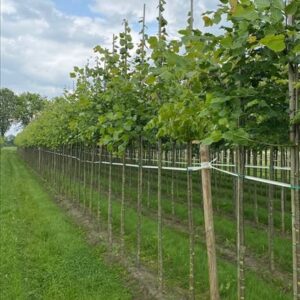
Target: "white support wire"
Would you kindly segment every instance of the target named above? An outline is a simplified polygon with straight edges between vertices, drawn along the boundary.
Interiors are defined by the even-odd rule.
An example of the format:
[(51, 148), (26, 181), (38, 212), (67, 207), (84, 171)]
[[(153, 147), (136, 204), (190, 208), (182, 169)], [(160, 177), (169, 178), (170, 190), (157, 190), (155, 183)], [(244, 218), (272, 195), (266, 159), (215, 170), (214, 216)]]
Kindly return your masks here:
[(257, 177), (245, 175), (243, 176), (236, 173), (235, 173), (212, 166), (212, 169), (216, 170), (223, 173), (236, 177), (242, 176), (245, 180), (246, 179), (257, 182), (264, 183), (271, 185), (288, 188), (292, 188), (291, 184), (284, 183), (280, 182)]
[[(299, 189), (299, 187), (292, 187), (291, 184), (281, 182), (262, 178), (246, 175), (242, 175), (219, 168), (215, 166), (229, 166), (233, 167), (236, 165), (214, 163), (216, 160), (216, 158), (210, 162), (203, 162), (195, 166), (191, 166), (183, 168), (177, 167), (171, 167), (163, 166), (162, 169), (165, 170), (169, 170), (187, 172), (196, 172), (203, 169), (213, 169), (220, 172), (236, 177), (242, 176), (245, 179), (252, 181), (263, 183), (280, 187), (289, 188), (294, 188)], [(123, 166), (123, 163), (116, 162), (102, 161), (96, 161), (82, 160), (76, 156), (66, 155), (61, 153), (44, 150), (42, 151), (70, 158), (79, 160), (80, 162), (87, 163), (100, 164), (98, 163), (109, 165), (111, 164), (115, 166)], [(158, 169), (158, 165), (142, 165), (142, 169)], [(138, 164), (125, 163), (125, 166), (128, 167), (139, 168)], [(280, 170), (290, 170), (290, 168), (286, 167), (283, 168), (277, 167)], [(255, 166), (247, 165), (247, 167), (259, 167), (261, 166)], [(268, 169), (268, 167), (261, 167), (263, 168)]]
[[(263, 166), (251, 165), (247, 165), (246, 163), (245, 168), (265, 169), (269, 169), (271, 167), (267, 166)], [(227, 164), (217, 163), (212, 164), (215, 166), (228, 167), (235, 167), (235, 165), (233, 164)], [(276, 170), (286, 170), (288, 171), (292, 169), (289, 167), (284, 167), (274, 166), (273, 168)]]

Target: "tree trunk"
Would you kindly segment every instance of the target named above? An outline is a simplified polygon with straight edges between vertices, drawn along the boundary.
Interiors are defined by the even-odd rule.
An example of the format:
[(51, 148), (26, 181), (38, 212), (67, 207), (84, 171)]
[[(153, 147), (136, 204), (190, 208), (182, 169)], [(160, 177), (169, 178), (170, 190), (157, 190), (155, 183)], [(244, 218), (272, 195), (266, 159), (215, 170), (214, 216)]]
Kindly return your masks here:
[[(175, 206), (174, 189), (174, 170), (170, 171), (172, 172), (171, 177), (171, 201), (172, 209), (172, 213), (173, 219), (175, 216)], [(175, 142), (173, 142), (172, 145), (172, 165), (174, 168), (175, 164)]]
[(244, 147), (238, 146), (236, 153), (236, 163), (238, 178), (237, 177), (236, 198), (236, 208), (237, 230), (237, 282), (238, 296), (238, 300), (245, 300), (245, 285), (244, 262), (245, 253), (244, 230), (244, 210), (243, 205), (244, 207), (244, 174), (245, 164)]
[[(256, 225), (260, 224), (259, 223), (258, 207), (257, 194), (257, 184), (255, 181), (253, 184), (254, 192), (253, 190), (254, 196), (253, 194), (254, 200), (254, 217)], [(257, 177), (257, 167), (256, 169), (257, 163), (257, 153), (256, 149), (253, 153), (253, 166), (254, 164), (253, 172), (253, 176), (256, 177)]]
[[(268, 200), (268, 248), (270, 263), (270, 271), (274, 271), (275, 268), (274, 263), (274, 187), (273, 185), (269, 185)], [(274, 180), (274, 149), (272, 146), (270, 149), (270, 161), (269, 174), (269, 178), (270, 180)]]
[(138, 173), (138, 183), (137, 212), (137, 244), (136, 261), (138, 267), (140, 263), (141, 242), (141, 228), (142, 208), (142, 200), (143, 180), (143, 170), (142, 166), (143, 150), (143, 145), (142, 138), (141, 136), (139, 141), (138, 162), (138, 166), (139, 164)]
[[(282, 187), (281, 190), (281, 231), (284, 236), (285, 233), (285, 207), (286, 195), (286, 191), (284, 187)], [(281, 160), (281, 168), (282, 168), (286, 166), (285, 161), (284, 148), (281, 148), (280, 156)], [(281, 169), (281, 173), (280, 171), (281, 176), (281, 180), (282, 182), (286, 182), (286, 171)]]
[(108, 188), (108, 239), (109, 249), (111, 252), (112, 248), (112, 153), (109, 153), (109, 172), (108, 181), (109, 179)]
[(125, 152), (122, 157), (122, 178), (121, 197), (121, 207), (120, 226), (121, 244), (121, 252), (122, 256), (124, 256), (125, 244), (125, 187), (126, 179), (125, 175), (126, 175), (125, 169), (126, 171), (125, 160), (126, 152)]
[(102, 184), (101, 180), (102, 162), (102, 151), (103, 149), (101, 145), (99, 148), (99, 158), (98, 175), (98, 195), (99, 193), (98, 199), (97, 216), (98, 222), (100, 228), (101, 214), (101, 201), (102, 193), (101, 195), (102, 189), (101, 184)]
[[(290, 128), (290, 141), (292, 145), (290, 149), (291, 169), (291, 198), (292, 220), (292, 232), (293, 254), (293, 294), (294, 300), (300, 299), (300, 211), (299, 180), (300, 174), (299, 155), (300, 149), (299, 145), (300, 133), (299, 124), (293, 124)], [(299, 109), (299, 100), (298, 89), (295, 88), (295, 83), (298, 82), (299, 77), (298, 74), (298, 64), (289, 63), (288, 68), (289, 90), (289, 102), (290, 120), (292, 121), (296, 114)], [(293, 25), (294, 23), (293, 16), (289, 14), (287, 21), (288, 25)], [(292, 1), (288, 1), (289, 4)]]
[(162, 295), (163, 287), (163, 264), (162, 243), (162, 205), (161, 201), (162, 179), (162, 143), (161, 139), (159, 139), (158, 144), (158, 175), (157, 190), (157, 212), (158, 216), (157, 225), (158, 249), (158, 288), (160, 296)]
[(89, 210), (91, 214), (92, 212), (92, 205), (93, 193), (94, 173), (94, 169), (95, 153), (95, 149), (93, 145), (92, 149), (91, 158), (91, 164), (90, 181), (90, 189)]
[[(189, 238), (189, 296), (190, 300), (195, 298), (194, 275), (194, 258), (195, 254), (194, 245), (194, 235), (193, 214), (192, 189), (192, 175), (191, 171), (187, 170), (187, 196), (188, 212), (188, 216)], [(192, 163), (192, 143), (188, 141), (187, 148), (187, 167), (190, 167)]]

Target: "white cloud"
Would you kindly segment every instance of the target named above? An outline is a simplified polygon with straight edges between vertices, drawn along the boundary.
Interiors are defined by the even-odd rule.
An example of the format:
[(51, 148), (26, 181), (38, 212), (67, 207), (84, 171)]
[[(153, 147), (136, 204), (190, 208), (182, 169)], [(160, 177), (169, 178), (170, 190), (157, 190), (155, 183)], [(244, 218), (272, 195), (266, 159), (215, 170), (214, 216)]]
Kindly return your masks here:
[[(61, 94), (64, 88), (69, 88), (73, 85), (69, 77), (69, 72), (72, 71), (74, 65), (83, 65), (92, 54), (92, 49), (97, 43), (110, 48), (113, 33), (118, 34), (122, 29), (122, 19), (127, 18), (136, 30), (133, 33), (134, 41), (138, 41), (138, 20), (142, 14), (142, 6), (145, 1), (147, 8), (147, 22), (151, 24), (152, 30), (156, 30), (153, 26), (156, 22), (158, 0), (117, 0), (111, 1), (93, 0), (90, 5), (90, 9), (95, 13), (90, 16), (80, 16), (70, 15), (56, 9), (52, 0), (2, 0), (1, 15), (2, 26), (1, 31), (1, 85), (12, 89), (18, 92), (28, 91), (37, 92), (49, 97)], [(169, 22), (168, 31), (172, 37), (176, 34), (177, 30), (185, 26), (190, 2), (186, 0), (168, 0), (165, 15)], [(201, 13), (216, 6), (218, 0), (209, 0), (201, 1), (195, 0), (195, 13), (196, 25), (200, 27), (201, 19)]]

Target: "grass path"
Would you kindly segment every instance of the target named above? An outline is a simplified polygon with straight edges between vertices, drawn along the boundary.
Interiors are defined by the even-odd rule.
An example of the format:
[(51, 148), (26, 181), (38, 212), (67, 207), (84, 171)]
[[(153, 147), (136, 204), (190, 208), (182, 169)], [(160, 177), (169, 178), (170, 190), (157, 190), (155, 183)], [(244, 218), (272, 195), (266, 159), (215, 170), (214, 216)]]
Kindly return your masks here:
[(115, 299), (132, 299), (132, 296), (124, 282), (124, 271), (116, 267), (107, 266), (101, 257), (101, 253), (104, 249), (89, 247), (86, 242), (82, 230), (75, 226), (70, 219), (63, 214), (17, 156), (14, 148), (3, 148), (1, 152), (1, 178), (0, 237), (1, 241), (0, 250), (0, 293), (1, 299)]

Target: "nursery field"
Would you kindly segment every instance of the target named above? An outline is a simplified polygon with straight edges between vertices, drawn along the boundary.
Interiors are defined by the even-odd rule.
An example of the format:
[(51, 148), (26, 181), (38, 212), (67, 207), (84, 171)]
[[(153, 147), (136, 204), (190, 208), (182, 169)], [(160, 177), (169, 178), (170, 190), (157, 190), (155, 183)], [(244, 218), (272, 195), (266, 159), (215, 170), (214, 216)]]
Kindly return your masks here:
[[(187, 21), (176, 36), (169, 30), (167, 9), (171, 1), (155, 0), (157, 11), (157, 33), (153, 34), (153, 13), (144, 4), (138, 24), (124, 18), (120, 34), (112, 34), (111, 44), (106, 41), (92, 48), (94, 52), (84, 66), (74, 66), (70, 74), (74, 89), (64, 91), (62, 96), (54, 98), (36, 113), (31, 112), (29, 120), (14, 141), (18, 149), (3, 149), (4, 165), (4, 212), (4, 267), (16, 272), (3, 271), (4, 290), (9, 296), (33, 284), (27, 293), (66, 293), (61, 297), (88, 298), (123, 299), (130, 298), (212, 300), (267, 300), (300, 299), (300, 112), (299, 108), (300, 14), (300, 0), (220, 0), (215, 9), (200, 13), (201, 1), (185, 1)], [(119, 270), (106, 270), (105, 261), (97, 261), (97, 252), (86, 245), (82, 235), (58, 209), (56, 202), (88, 233), (100, 237), (104, 257), (108, 256), (125, 270), (144, 296), (137, 295), (134, 287), (122, 288), (123, 281), (128, 282)], [(18, 287), (4, 283), (12, 273), (10, 282)], [(20, 277), (18, 267), (26, 269)], [(83, 250), (76, 256), (75, 248)], [(70, 283), (69, 288), (64, 289), (65, 282)], [(98, 281), (108, 282), (103, 287)]]
[(88, 245), (84, 232), (68, 217), (57, 206), (42, 186), (38, 179), (24, 164), (18, 157), (15, 148), (2, 148), (1, 153), (1, 211), (0, 236), (1, 240), (0, 277), (0, 299), (132, 299), (132, 292), (125, 285), (126, 274), (120, 267), (108, 266), (103, 259), (104, 246), (92, 247)]
[[(44, 178), (54, 191), (77, 206), (92, 219), (98, 223), (101, 230), (107, 233), (106, 245), (113, 250), (116, 256), (125, 256), (129, 260), (139, 259), (139, 266), (155, 274), (157, 270), (157, 249), (158, 245), (157, 234), (157, 171), (149, 169), (143, 171), (140, 209), (137, 209), (138, 189), (138, 169), (134, 167), (134, 160), (127, 159), (125, 169), (115, 156), (112, 164), (107, 164), (105, 153), (100, 159), (92, 156), (92, 152), (81, 149), (81, 155), (77, 157), (75, 149), (71, 152), (65, 148), (64, 152), (32, 149), (20, 150), (22, 157)], [(286, 231), (282, 233), (282, 219), (280, 201), (281, 189), (275, 189), (274, 222), (274, 250), (275, 269), (271, 273), (269, 267), (268, 234), (267, 185), (257, 184), (258, 224), (253, 214), (253, 183), (246, 181), (245, 186), (245, 235), (246, 255), (245, 264), (247, 299), (291, 299), (292, 246), (290, 229), (290, 202), (288, 196), (285, 203), (286, 209), (284, 216)], [(191, 233), (188, 226), (189, 214), (186, 198), (187, 183), (186, 172), (175, 172), (165, 169), (162, 173), (162, 215), (163, 273), (166, 290), (179, 289), (179, 293), (172, 296), (179, 299), (188, 297), (189, 285), (189, 257)], [(222, 299), (234, 299), (236, 294), (236, 222), (235, 222), (233, 181), (232, 177), (215, 172), (212, 178), (213, 194), (215, 215), (214, 222), (217, 243), (218, 273), (220, 285), (220, 294)], [(192, 236), (194, 240), (194, 283), (196, 299), (209, 299), (208, 289), (209, 285), (204, 226), (203, 205), (201, 193), (201, 177), (199, 172), (193, 172), (192, 178), (193, 204), (193, 225)]]

